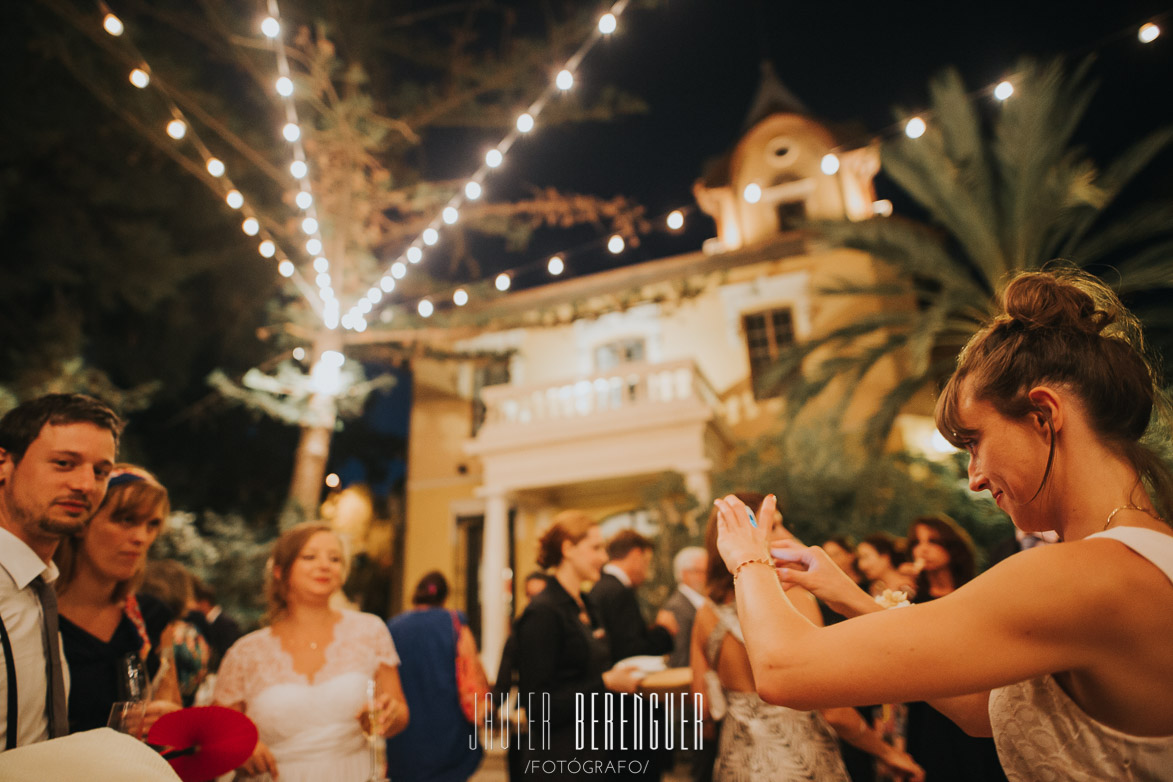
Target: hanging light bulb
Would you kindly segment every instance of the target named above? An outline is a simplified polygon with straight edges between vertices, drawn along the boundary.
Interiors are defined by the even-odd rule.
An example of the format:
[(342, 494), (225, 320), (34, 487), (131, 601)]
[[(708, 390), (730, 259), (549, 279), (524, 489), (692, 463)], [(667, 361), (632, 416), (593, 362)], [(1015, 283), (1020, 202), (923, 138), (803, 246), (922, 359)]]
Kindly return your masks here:
[(366, 298), (373, 304), (376, 304), (380, 302), (383, 296), (383, 291), (378, 286), (369, 288)]
[(534, 117), (527, 112), (521, 114), (516, 121), (516, 128), (522, 133), (529, 133), (534, 127)]
[(468, 293), (462, 288), (458, 288), (453, 294), (453, 301), (456, 306), (463, 306), (468, 303), (469, 298)]
[(1159, 26), (1154, 23), (1149, 22), (1140, 27), (1138, 33), (1138, 39), (1143, 43), (1150, 43), (1158, 38), (1161, 33)]
[(336, 304), (333, 308), (329, 305), (335, 302), (327, 302), (327, 306), (324, 307), (323, 322), (327, 328), (332, 330), (337, 328), (339, 324), (339, 316)]
[(276, 248), (273, 241), (267, 239), (262, 241), (258, 247), (258, 252), (264, 257), (269, 258), (274, 256)]
[(389, 293), (395, 289), (395, 281), (390, 275), (384, 275), (380, 281), (380, 287), (384, 292)]
[(610, 13), (606, 13), (600, 17), (598, 24), (598, 28), (601, 33), (605, 35), (612, 34), (617, 28), (617, 20), (614, 14)]
[(315, 238), (312, 238), (306, 242), (305, 247), (307, 253), (315, 256), (321, 253), (322, 249), (322, 245), (321, 241)]
[(482, 194), (482, 187), (477, 181), (470, 181), (466, 183), (464, 191), (466, 196), (469, 200), (478, 200)]
[(313, 264), (315, 271), (322, 273), (329, 271), (329, 262), (327, 258), (320, 256), (315, 258)]
[(300, 191), (295, 198), (295, 202), (299, 208), (304, 210), (309, 208), (313, 202), (313, 196), (307, 191)]
[(620, 235), (616, 234), (610, 237), (607, 244), (607, 249), (613, 254), (619, 254), (625, 249), (625, 241)]
[(573, 75), (568, 69), (563, 69), (557, 74), (555, 82), (557, 88), (563, 91), (568, 91), (573, 87), (574, 81)]
[(413, 245), (408, 248), (406, 252), (406, 256), (409, 262), (413, 264), (419, 263), (422, 259), (422, 250), (418, 247)]
[(401, 262), (394, 262), (391, 267), (391, 273), (394, 279), (403, 279), (407, 272), (407, 267)]
[(325, 302), (331, 302), (335, 300), (335, 295), (332, 287), (328, 286), (320, 288), (319, 293), (320, 298)]
[(304, 360), (306, 354), (304, 348), (299, 346), (293, 349), (292, 356), (295, 360), (300, 361)]
[(112, 13), (107, 13), (103, 19), (103, 27), (106, 32), (111, 35), (117, 37), (122, 35), (124, 31), (124, 26), (121, 20)]
[(217, 158), (211, 156), (206, 163), (206, 169), (213, 177), (221, 177), (225, 172), (225, 164)]
[(683, 227), (684, 223), (684, 214), (679, 210), (673, 210), (667, 217), (666, 222), (669, 229), (675, 231)]
[(746, 202), (752, 204), (756, 204), (761, 200), (762, 194), (762, 188), (756, 183), (750, 183), (743, 189), (743, 197)]
[(445, 223), (449, 225), (455, 224), (459, 218), (458, 210), (452, 206), (446, 206), (442, 212), (442, 218)]
[(491, 168), (497, 168), (503, 163), (503, 154), (497, 149), (491, 149), (486, 153), (485, 160), (486, 164)]
[(259, 231), (260, 226), (258, 220), (253, 217), (247, 217), (242, 223), (242, 231), (249, 236), (255, 236)]
[(296, 160), (291, 163), (290, 168), (291, 175), (296, 179), (302, 179), (307, 175), (308, 171), (307, 165), (304, 161)]
[(295, 123), (287, 123), (282, 130), (283, 137), (290, 142), (296, 142), (300, 137), (301, 132), (299, 126)]
[(511, 277), (506, 273), (500, 273), (495, 279), (495, 285), (496, 289), (502, 292), (508, 290), (511, 284)]
[(430, 246), (434, 245), (438, 242), (439, 236), (437, 231), (433, 228), (429, 227), (422, 232), (422, 238), (425, 243)]
[(186, 134), (187, 128), (186, 123), (182, 120), (177, 118), (172, 120), (167, 124), (166, 129), (167, 134), (173, 139), (178, 140), (182, 139)]
[(417, 306), (417, 309), (421, 317), (428, 318), (434, 313), (434, 305), (427, 299), (421, 299)]
[(276, 80), (275, 87), (277, 93), (284, 97), (288, 97), (292, 95), (294, 87), (291, 79), (285, 76), (281, 76)]
[(288, 278), (293, 276), (295, 269), (294, 264), (288, 260), (284, 260), (279, 263), (278, 269), (279, 273), (284, 277)]
[(319, 288), (326, 288), (331, 287), (332, 280), (328, 273), (323, 272), (316, 275), (315, 281)]
[(233, 189), (226, 194), (226, 201), (229, 206), (234, 209), (238, 209), (242, 207), (244, 202), (244, 199), (241, 193), (237, 190)]
[(277, 19), (269, 16), (262, 20), (261, 25), (261, 30), (264, 35), (271, 39), (275, 39), (280, 33), (280, 24)]
[(305, 234), (310, 235), (317, 233), (319, 228), (318, 221), (312, 217), (306, 217), (302, 222), (301, 226), (302, 230)]
[(828, 153), (821, 158), (820, 164), (820, 168), (823, 173), (827, 175), (833, 175), (838, 172), (840, 165), (840, 161), (836, 154)]
[(556, 276), (561, 274), (565, 268), (565, 264), (563, 259), (561, 256), (555, 255), (548, 260), (547, 268), (550, 274)]
[(371, 311), (373, 307), (372, 303), (368, 298), (363, 298), (357, 303), (356, 308), (361, 314), (365, 314)]
[(919, 117), (913, 117), (905, 124), (905, 134), (912, 139), (916, 139), (920, 137), (925, 133), (927, 126), (924, 120)]
[(150, 82), (150, 77), (147, 71), (140, 68), (135, 68), (130, 72), (129, 79), (133, 86), (141, 89), (147, 87)]
[(1000, 101), (1004, 101), (1014, 94), (1014, 86), (1008, 81), (1004, 80), (995, 87), (993, 94), (996, 99)]

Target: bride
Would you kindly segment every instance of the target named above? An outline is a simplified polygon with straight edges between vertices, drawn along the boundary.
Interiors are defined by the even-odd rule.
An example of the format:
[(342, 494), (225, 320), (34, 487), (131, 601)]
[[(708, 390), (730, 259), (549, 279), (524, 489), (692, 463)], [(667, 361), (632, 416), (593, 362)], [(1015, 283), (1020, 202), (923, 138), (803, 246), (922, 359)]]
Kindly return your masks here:
[[(398, 675), (399, 659), (385, 624), (373, 615), (331, 608), (330, 600), (344, 581), (345, 562), (341, 542), (328, 524), (307, 521), (284, 532), (274, 545), (268, 579), (269, 626), (248, 634), (230, 648), (223, 659), (215, 689), (214, 702), (244, 712), (257, 724), (259, 742), (249, 760), (238, 770), (237, 777), (281, 778), (282, 782), (315, 782), (326, 778), (340, 782), (366, 782), (372, 774), (370, 753), (363, 732), (374, 714), (374, 731), (388, 737), (402, 731), (408, 723), (408, 711)], [(372, 710), (368, 703), (368, 686), (372, 681), (376, 694)]]

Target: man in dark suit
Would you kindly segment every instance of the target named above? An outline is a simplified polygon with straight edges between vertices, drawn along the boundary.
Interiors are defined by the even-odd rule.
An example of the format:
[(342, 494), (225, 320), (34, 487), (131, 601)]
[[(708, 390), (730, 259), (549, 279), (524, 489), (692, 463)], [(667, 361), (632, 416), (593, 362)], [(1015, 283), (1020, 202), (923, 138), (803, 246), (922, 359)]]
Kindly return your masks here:
[[(673, 636), (668, 629), (660, 625), (649, 626), (642, 613), (635, 590), (647, 580), (652, 560), (653, 542), (632, 529), (624, 529), (614, 535), (607, 544), (608, 563), (603, 566), (601, 577), (591, 590), (588, 596), (598, 615), (609, 644), (612, 665), (626, 658), (639, 655), (657, 655), (669, 653), (673, 647)], [(644, 727), (643, 750), (631, 750), (627, 756), (646, 770), (641, 779), (658, 780), (670, 759), (664, 752), (649, 749), (648, 731), (654, 727), (650, 712), (642, 721)], [(626, 747), (637, 745), (633, 720), (624, 725), (627, 732)], [(657, 745), (664, 746), (662, 739)]]
[(193, 589), (197, 610), (191, 613), (197, 614), (203, 619), (203, 623), (193, 622), (204, 636), (212, 650), (212, 656), (209, 666), (210, 670), (215, 671), (228, 648), (242, 636), (241, 629), (235, 620), (223, 613), (222, 608), (216, 602), (215, 590), (212, 586), (196, 578), (193, 583)]

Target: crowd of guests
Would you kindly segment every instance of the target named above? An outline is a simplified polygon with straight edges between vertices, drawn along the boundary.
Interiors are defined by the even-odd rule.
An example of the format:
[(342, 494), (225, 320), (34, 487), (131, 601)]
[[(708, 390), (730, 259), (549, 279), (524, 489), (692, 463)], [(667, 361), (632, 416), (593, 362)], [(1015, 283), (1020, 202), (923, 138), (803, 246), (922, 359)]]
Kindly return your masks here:
[[(702, 546), (684, 548), (674, 556), (675, 589), (649, 624), (636, 592), (649, 578), (654, 542), (630, 528), (605, 539), (595, 518), (574, 509), (557, 514), (538, 540), (536, 571), (526, 578), (527, 604), (514, 621), (493, 690), (527, 706), (522, 720), (540, 733), (512, 743), (510, 778), (572, 779), (587, 775), (657, 778), (682, 759), (694, 780), (884, 780), (1173, 779), (1173, 673), (1167, 639), (1173, 636), (1173, 536), (1163, 515), (1173, 510), (1173, 474), (1140, 442), (1161, 396), (1128, 314), (1110, 292), (1085, 278), (1032, 273), (1010, 283), (1004, 313), (974, 337), (937, 404), (938, 429), (970, 455), (970, 487), (990, 492), (1020, 530), (994, 567), (977, 576), (973, 541), (943, 514), (914, 518), (903, 541), (885, 533), (806, 546), (786, 533), (774, 495), (739, 493), (715, 501)], [(5, 664), (0, 750), (110, 725), (116, 703), (140, 702), (139, 737), (163, 715), (200, 701), (242, 711), (256, 724), (259, 739), (236, 778), (306, 782), (313, 780), (468, 780), (482, 760), (476, 738), (485, 725), (462, 708), (468, 676), (483, 680), (474, 640), (465, 614), (445, 608), (449, 584), (440, 572), (427, 573), (414, 590), (411, 610), (390, 620), (351, 609), (341, 598), (349, 554), (335, 527), (315, 520), (285, 530), (275, 542), (265, 575), (268, 610), (261, 628), (244, 636), (216, 605), (214, 592), (177, 563), (147, 558), (170, 510), (167, 490), (150, 471), (115, 461), (122, 422), (106, 405), (88, 396), (55, 393), (19, 406), (0, 419), (0, 636)], [(656, 699), (635, 697), (649, 680), (641, 660), (660, 657), (687, 674), (678, 713)], [(583, 704), (613, 699), (621, 711), (584, 720)], [(691, 722), (703, 725), (703, 743), (665, 734)]]

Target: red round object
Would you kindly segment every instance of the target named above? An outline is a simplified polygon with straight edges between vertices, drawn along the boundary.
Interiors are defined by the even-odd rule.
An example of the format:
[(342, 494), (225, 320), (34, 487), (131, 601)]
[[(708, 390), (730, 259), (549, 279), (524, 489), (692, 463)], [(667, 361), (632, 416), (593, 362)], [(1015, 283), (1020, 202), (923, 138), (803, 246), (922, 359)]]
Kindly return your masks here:
[(160, 752), (184, 782), (205, 782), (240, 766), (253, 752), (258, 740), (258, 732), (254, 722), (241, 712), (221, 706), (204, 706), (183, 709), (161, 716), (148, 732), (147, 743), (161, 747)]

